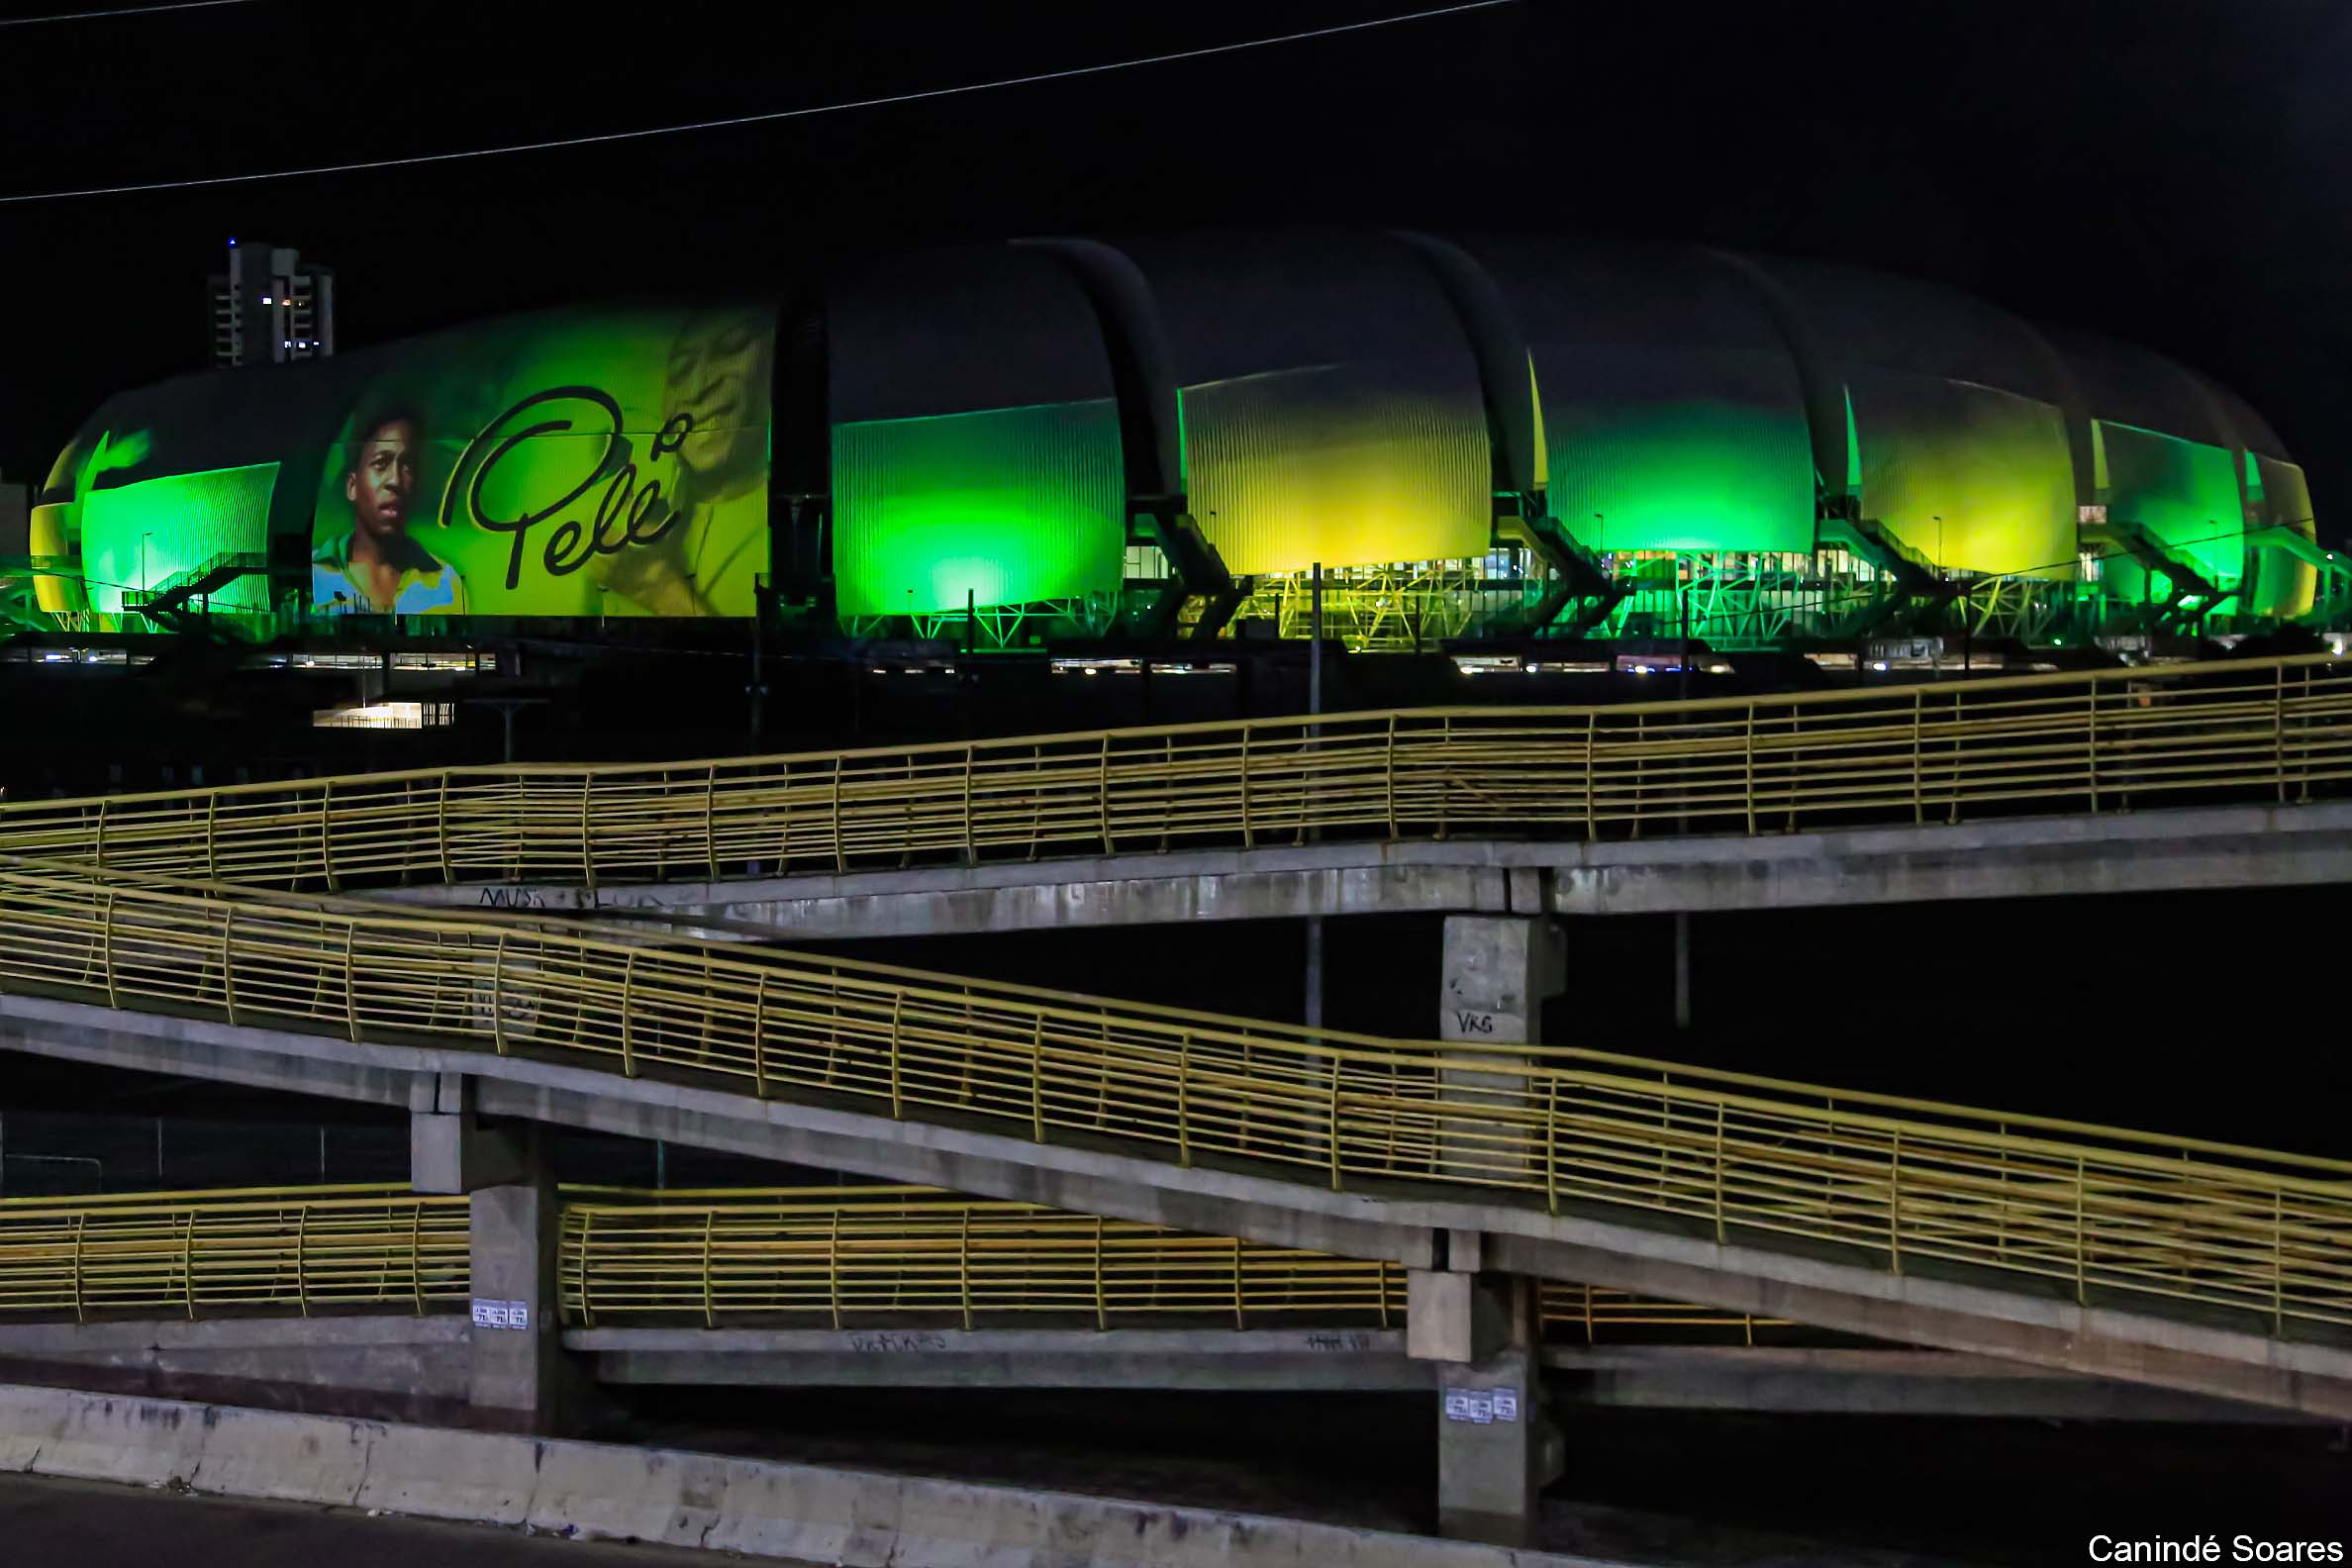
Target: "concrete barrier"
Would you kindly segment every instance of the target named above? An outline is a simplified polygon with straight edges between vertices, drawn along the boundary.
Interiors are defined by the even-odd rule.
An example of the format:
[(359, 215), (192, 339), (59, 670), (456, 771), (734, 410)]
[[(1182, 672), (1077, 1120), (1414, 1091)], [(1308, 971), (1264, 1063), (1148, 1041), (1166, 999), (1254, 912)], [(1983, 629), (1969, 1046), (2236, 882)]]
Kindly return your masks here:
[(1611, 1568), (1592, 1560), (1274, 1518), (707, 1454), (535, 1438), (0, 1384), (0, 1471), (160, 1485), (178, 1482), (198, 1492), (343, 1506), (614, 1539), (632, 1539), (860, 1568), (1056, 1568), (1080, 1562), (1116, 1568)]

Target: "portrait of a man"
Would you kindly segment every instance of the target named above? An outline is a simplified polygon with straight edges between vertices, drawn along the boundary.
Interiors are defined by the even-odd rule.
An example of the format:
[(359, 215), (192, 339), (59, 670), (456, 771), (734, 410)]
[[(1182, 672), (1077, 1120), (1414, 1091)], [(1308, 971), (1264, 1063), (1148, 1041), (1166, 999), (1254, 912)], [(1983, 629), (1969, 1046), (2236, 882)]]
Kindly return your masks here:
[(466, 589), (456, 569), (419, 544), (408, 533), (419, 490), (425, 429), (422, 417), (408, 409), (388, 409), (364, 417), (353, 425), (353, 439), (346, 448), (343, 492), (351, 509), (351, 531), (322, 542), (313, 555), (313, 608), (330, 614), (459, 615), (467, 613)]

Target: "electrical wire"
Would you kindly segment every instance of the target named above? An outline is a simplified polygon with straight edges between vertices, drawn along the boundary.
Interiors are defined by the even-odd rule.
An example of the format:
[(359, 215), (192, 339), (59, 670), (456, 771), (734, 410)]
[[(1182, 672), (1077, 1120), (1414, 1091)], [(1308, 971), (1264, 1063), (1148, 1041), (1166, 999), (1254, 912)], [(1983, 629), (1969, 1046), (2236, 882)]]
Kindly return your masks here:
[(0, 19), (0, 28), (22, 27), (47, 24), (108, 20), (124, 17), (249, 4), (254, 0), (173, 0), (173, 3), (160, 3), (25, 17)]
[(1, 205), (219, 186), (440, 163), (528, 152), (555, 150), (785, 121), (948, 98), (1197, 59), (1409, 24), (1516, 4), (1519, 0), (1460, 0), (1456, 4), (1330, 26), (1119, 60), (812, 106), (658, 127), (405, 156), (206, 177), (0, 195)]

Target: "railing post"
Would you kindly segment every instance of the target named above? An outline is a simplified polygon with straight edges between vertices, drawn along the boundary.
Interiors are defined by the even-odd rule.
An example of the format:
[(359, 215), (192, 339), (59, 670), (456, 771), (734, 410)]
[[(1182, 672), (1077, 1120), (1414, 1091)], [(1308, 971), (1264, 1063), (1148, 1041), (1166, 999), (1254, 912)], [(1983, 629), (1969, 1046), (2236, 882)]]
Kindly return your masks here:
[(343, 946), (343, 970), (347, 1032), (352, 1043), (360, 1040), (360, 1025), (356, 999), (355, 946), (355, 920), (344, 920), (345, 939)]
[(841, 1315), (839, 1281), (839, 1233), (841, 1214), (837, 1200), (831, 1214), (828, 1242), (827, 1269), (831, 1315), (833, 1328), (837, 1331), (841, 1325)]
[(216, 821), (219, 796), (217, 790), (206, 794), (205, 836), (206, 876), (210, 879), (218, 879), (216, 837)]
[[(1756, 803), (1755, 752), (1756, 703), (1752, 699), (1745, 709), (1744, 742), (1744, 790), (1746, 833), (1753, 837), (1758, 832)], [(1914, 755), (1916, 747), (1916, 738), (1914, 731)]]
[(1044, 1136), (1044, 1122), (1042, 1114), (1042, 1043), (1043, 1014), (1041, 1010), (1035, 1013), (1032, 1031), (1031, 1056), (1032, 1141), (1041, 1144)]
[(593, 776), (583, 770), (580, 781), (581, 802), (580, 827), (583, 884), (590, 895), (596, 891), (596, 866), (593, 852), (592, 835)]
[(1598, 788), (1597, 765), (1597, 743), (1598, 710), (1587, 712), (1583, 777), (1588, 836), (1588, 841), (1598, 841), (1597, 792)]
[(2287, 770), (2285, 766), (2284, 732), (2284, 665), (2274, 665), (2274, 767), (2279, 802), (2284, 805), (2288, 800)]
[(1914, 824), (1924, 824), (1923, 796), (1923, 710), (1924, 688), (1914, 688), (1911, 748), (1911, 752), (1914, 813)]
[(445, 885), (453, 883), (454, 878), (449, 838), (447, 816), (451, 771), (444, 768), (440, 775), (437, 800), (436, 836), (441, 883)]
[(1889, 1228), (1892, 1271), (1899, 1276), (1903, 1273), (1900, 1225), (1901, 1189), (1902, 1130), (1899, 1126), (1894, 1131), (1890, 1162)]
[(635, 1054), (633, 1014), (634, 976), (636, 953), (633, 948), (625, 959), (621, 1004), (622, 1049), (625, 1077), (635, 1078), (637, 1072)]
[(108, 799), (102, 797), (98, 803), (94, 852), (94, 865), (102, 872), (106, 866), (106, 842)]
[(903, 989), (894, 993), (889, 1037), (889, 1066), (891, 1113), (894, 1120), (903, 1119), (901, 1056), (903, 1051), (901, 1035), (905, 995)]
[(234, 979), (233, 928), (236, 911), (234, 903), (224, 906), (222, 926), (221, 956), (225, 1008), (229, 1024), (234, 1028), (238, 1023), (238, 1010)]
[(715, 1315), (713, 1269), (713, 1252), (715, 1210), (706, 1208), (704, 1216), (702, 1261), (703, 1308), (707, 1329), (715, 1326)]
[(322, 876), (330, 893), (339, 890), (339, 883), (333, 863), (332, 850), (332, 799), (333, 781), (330, 777), (322, 785), (319, 820), (320, 855)]
[(716, 835), (717, 761), (710, 763), (706, 780), (704, 821), (708, 873), (712, 881), (717, 882), (721, 876)]
[(1100, 822), (1100, 833), (1104, 853), (1108, 855), (1115, 852), (1113, 836), (1109, 785), (1110, 736), (1107, 731), (1102, 736), (1100, 744), (1098, 787)]
[(2087, 754), (2086, 759), (2091, 813), (2098, 814), (2101, 810), (2099, 771), (2099, 683), (2095, 678), (2087, 684), (2088, 706)]
[(295, 1275), (300, 1316), (307, 1319), (309, 1315), (306, 1242), (307, 1238), (307, 1221), (311, 1205), (304, 1203), (297, 1206), (297, 1232), (295, 1240)]
[(1189, 1132), (1189, 1059), (1192, 1034), (1188, 1029), (1180, 1037), (1179, 1057), (1176, 1082), (1179, 1157), (1180, 1167), (1190, 1168), (1192, 1161)]
[(1230, 1238), (1231, 1276), (1235, 1330), (1245, 1329), (1245, 1304), (1242, 1259), (1243, 1239), (1237, 1236)]
[(416, 1316), (423, 1317), (426, 1311), (422, 1274), (422, 1220), (425, 1206), (421, 1200), (411, 1199), (412, 1223), (409, 1253), (412, 1277), (412, 1298)]
[(504, 1025), (505, 1006), (504, 989), (504, 962), (508, 932), (501, 929), (495, 939), (490, 1001), (495, 1054), (502, 1056), (510, 1054)]
[(113, 940), (117, 895), (114, 889), (108, 888), (101, 894), (100, 909), (101, 965), (110, 1009), (119, 1010), (120, 1006), (115, 965), (113, 961)]
[(752, 1036), (752, 1058), (755, 1099), (765, 1099), (766, 1091), (764, 1032), (764, 1018), (766, 977), (763, 971), (756, 979), (751, 1030)]
[(2086, 1177), (2084, 1156), (2078, 1155), (2076, 1159), (2077, 1173), (2076, 1187), (2075, 1241), (2077, 1297), (2079, 1305), (2087, 1305), (2087, 1261)]
[(580, 1212), (581, 1224), (579, 1233), (580, 1260), (579, 1275), (579, 1297), (582, 1326), (594, 1327), (591, 1280), (594, 1260), (592, 1235), (595, 1210), (588, 1207)]
[(1726, 1240), (1724, 1152), (1725, 1148), (1725, 1105), (1718, 1099), (1716, 1106), (1714, 1158), (1714, 1188), (1715, 1230), (1718, 1245)]
[(2274, 1334), (2284, 1336), (2284, 1242), (2283, 1188), (2274, 1188), (2273, 1240)]
[(1398, 715), (1391, 711), (1387, 721), (1386, 761), (1386, 802), (1390, 837), (1392, 841), (1400, 837), (1401, 833), (1396, 805), (1396, 780), (1398, 741)]
[(968, 1205), (959, 1212), (958, 1266), (959, 1300), (962, 1326), (967, 1332), (973, 1328), (970, 1272), (971, 1252), (970, 1237), (971, 1210)]
[(1242, 834), (1245, 848), (1253, 846), (1254, 833), (1251, 818), (1250, 781), (1251, 764), (1250, 745), (1252, 730), (1245, 721), (1241, 729), (1241, 744), (1239, 762), (1239, 797)]
[(967, 865), (977, 864), (977, 851), (975, 838), (973, 794), (975, 745), (967, 743), (964, 750), (964, 765), (962, 789), (962, 817), (964, 860)]
[(193, 1321), (196, 1315), (195, 1310), (193, 1276), (193, 1246), (196, 1224), (196, 1212), (192, 1206), (187, 1213), (187, 1221), (183, 1232), (181, 1255), (185, 1309), (188, 1320)]
[(83, 1272), (82, 1263), (88, 1211), (81, 1211), (74, 1214), (73, 1240), (70, 1267), (76, 1323), (85, 1321)]
[(1547, 1076), (1547, 1087), (1545, 1107), (1545, 1184), (1548, 1213), (1555, 1215), (1559, 1212), (1556, 1176), (1558, 1140), (1557, 1121), (1558, 1077), (1555, 1072)]
[(1105, 1219), (1097, 1215), (1094, 1219), (1094, 1276), (1097, 1325), (1098, 1331), (1107, 1329), (1108, 1323), (1105, 1288)]
[(1328, 1110), (1328, 1147), (1330, 1184), (1332, 1192), (1341, 1190), (1340, 1148), (1340, 1125), (1339, 1121), (1341, 1062), (1335, 1050), (1331, 1056)]
[(847, 869), (846, 848), (842, 823), (842, 777), (843, 759), (837, 755), (833, 758), (830, 799), (830, 829), (833, 845), (836, 873), (845, 873)]

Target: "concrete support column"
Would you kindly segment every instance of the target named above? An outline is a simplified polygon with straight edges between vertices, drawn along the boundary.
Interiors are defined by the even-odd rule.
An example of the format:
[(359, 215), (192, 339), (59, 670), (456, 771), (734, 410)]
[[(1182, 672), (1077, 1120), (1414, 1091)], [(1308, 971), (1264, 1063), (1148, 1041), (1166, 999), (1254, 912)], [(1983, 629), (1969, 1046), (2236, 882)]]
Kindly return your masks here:
[[(1540, 1368), (1540, 1331), (1534, 1282), (1521, 1276), (1482, 1276), (1455, 1270), (1415, 1270), (1409, 1275), (1408, 1349), (1412, 1356), (1451, 1363), (1439, 1368), (1437, 1498), (1440, 1535), (1501, 1545), (1525, 1547), (1536, 1543), (1540, 1491), (1562, 1469), (1561, 1435), (1549, 1417)], [(1477, 1238), (1456, 1236), (1455, 1253), (1467, 1238), (1473, 1268)]]
[(527, 1177), (529, 1162), (526, 1133), (481, 1127), (475, 1111), (475, 1078), (459, 1073), (439, 1073), (426, 1083), (411, 1111), (412, 1189), (420, 1193), (451, 1195), (470, 1193), (488, 1186), (519, 1182)]
[[(1526, 1044), (1539, 1038), (1542, 1003), (1565, 988), (1565, 933), (1557, 922), (1542, 916), (1447, 916), (1443, 928), (1439, 1038), (1469, 1046)], [(1445, 1165), (1466, 1174), (1522, 1169), (1534, 1160), (1537, 1144), (1526, 1126), (1504, 1126), (1500, 1118), (1492, 1128), (1461, 1121), (1450, 1122), (1443, 1140)], [(1524, 1107), (1530, 1102), (1525, 1081), (1511, 1074), (1478, 1068), (1469, 1052), (1466, 1064), (1442, 1073), (1446, 1099), (1457, 1104)]]
[(470, 1258), (473, 1281), (469, 1399), (484, 1425), (555, 1435), (576, 1425), (584, 1407), (587, 1376), (562, 1348), (558, 1276), (560, 1206), (556, 1187), (534, 1138), (527, 1147), (528, 1167), (523, 1180), (478, 1188), (471, 1196)]

